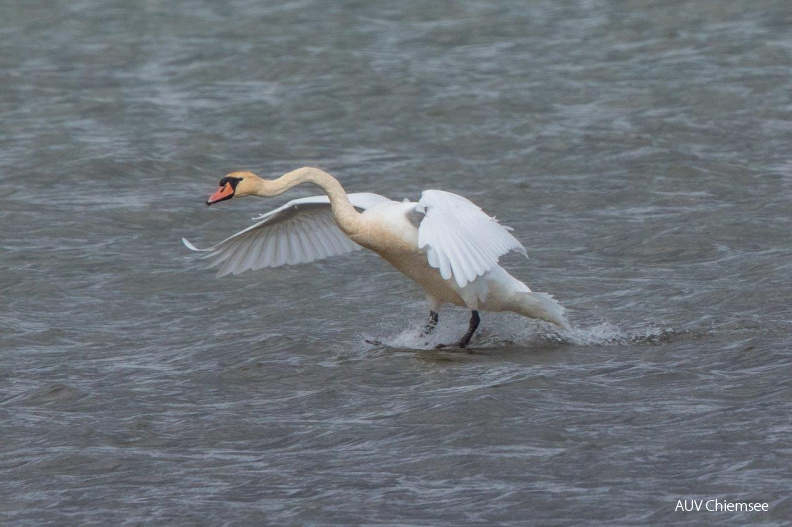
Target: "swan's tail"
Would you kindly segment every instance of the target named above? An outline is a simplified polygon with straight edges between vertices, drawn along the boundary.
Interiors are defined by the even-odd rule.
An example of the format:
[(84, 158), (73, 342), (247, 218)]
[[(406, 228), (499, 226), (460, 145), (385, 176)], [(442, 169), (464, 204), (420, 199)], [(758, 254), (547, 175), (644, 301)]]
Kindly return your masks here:
[(519, 303), (519, 307), (518, 312), (524, 316), (531, 318), (541, 319), (554, 324), (565, 330), (570, 330), (571, 327), (564, 316), (565, 308), (555, 301), (550, 294), (537, 292), (518, 293)]

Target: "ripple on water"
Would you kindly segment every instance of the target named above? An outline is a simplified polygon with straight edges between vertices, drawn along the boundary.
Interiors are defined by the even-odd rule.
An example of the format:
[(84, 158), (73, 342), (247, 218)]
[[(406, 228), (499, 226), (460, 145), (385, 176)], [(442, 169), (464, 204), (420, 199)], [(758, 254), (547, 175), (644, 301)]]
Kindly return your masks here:
[(64, 384), (54, 384), (36, 390), (22, 397), (20, 404), (30, 406), (41, 406), (56, 405), (73, 401), (84, 395), (77, 388)]

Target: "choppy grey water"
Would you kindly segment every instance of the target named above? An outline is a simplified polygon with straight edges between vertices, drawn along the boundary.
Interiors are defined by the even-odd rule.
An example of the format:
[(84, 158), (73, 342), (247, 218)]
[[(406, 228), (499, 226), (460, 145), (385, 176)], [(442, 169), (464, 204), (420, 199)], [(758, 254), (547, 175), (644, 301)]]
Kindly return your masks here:
[[(505, 524), (785, 522), (792, 514), (792, 360), (790, 349), (792, 259), (792, 5), (784, 1), (316, 2), (82, 1), (56, 2), (3, 2), (0, 20), (0, 289), (0, 522), (53, 523)], [(415, 336), (426, 310), (421, 291), (375, 256), (361, 253), (313, 264), (218, 279), (188, 258), (181, 236), (206, 246), (247, 225), (250, 217), (309, 190), (270, 200), (236, 200), (209, 209), (202, 203), (224, 173), (246, 167), (271, 177), (310, 163), (336, 174), (349, 191), (374, 191), (399, 200), (431, 187), (461, 192), (514, 228), (532, 258), (506, 257), (504, 266), (537, 290), (552, 292), (568, 308), (574, 331), (562, 334), (517, 316), (487, 314), (469, 353), (428, 351)], [(674, 513), (678, 498), (768, 502), (767, 513)], [(446, 309), (436, 339), (452, 340), (465, 330), (467, 313)], [(386, 345), (372, 348), (365, 338), (384, 338)]]

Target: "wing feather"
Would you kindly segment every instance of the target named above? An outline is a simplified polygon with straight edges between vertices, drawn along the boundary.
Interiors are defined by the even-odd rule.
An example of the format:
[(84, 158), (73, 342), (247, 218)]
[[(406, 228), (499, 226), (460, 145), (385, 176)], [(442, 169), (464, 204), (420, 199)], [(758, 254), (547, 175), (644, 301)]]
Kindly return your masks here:
[(300, 255), (299, 259), (306, 263), (313, 261), (313, 253), (308, 246), (308, 238), (304, 228), (304, 223), (294, 223), (294, 229), (296, 236), (298, 251)]
[(324, 235), (322, 235), (321, 228), (321, 224), (314, 217), (307, 217), (306, 228), (311, 237), (313, 247), (317, 247), (319, 251), (323, 251), (328, 254), (332, 253), (332, 249), (328, 244)]
[[(204, 253), (201, 257), (207, 259), (212, 267), (219, 267), (218, 275), (238, 274), (247, 270), (308, 262), (362, 249), (342, 232), (334, 221), (328, 198), (324, 195), (293, 200), (281, 207), (256, 217), (256, 223), (207, 249), (199, 249), (183, 238), (184, 244), (191, 250)], [(389, 199), (372, 193), (358, 193), (347, 195), (355, 208), (364, 210)]]
[(276, 245), (276, 239), (273, 235), (268, 237), (261, 237), (265, 240), (261, 250), (259, 259), (254, 269), (260, 269), (272, 266), (273, 258), (272, 253)]
[(278, 242), (277, 259), (274, 263), (274, 266), (281, 266), (287, 264), (289, 260), (289, 250), (287, 233), (285, 231), (283, 224), (278, 224), (276, 227), (276, 231), (275, 235)]
[(302, 256), (300, 250), (297, 233), (293, 223), (287, 223), (289, 224), (284, 224), (287, 232), (287, 237), (289, 248), (289, 257), (288, 264), (293, 265), (299, 262)]
[(223, 276), (232, 273), (237, 256), (245, 248), (245, 244), (241, 243), (232, 247), (228, 247), (227, 251), (227, 255), (224, 260), (224, 262), (218, 273), (219, 276)]
[(267, 237), (257, 237), (252, 244), (251, 242), (251, 247), (249, 251), (250, 258), (245, 262), (246, 267), (254, 270), (257, 269), (267, 241)]
[(426, 248), (428, 263), (439, 270), (444, 279), (448, 279), (453, 277), (459, 287), (463, 287), (498, 264), (499, 257), (514, 249), (526, 256), (525, 249), (519, 241), (510, 234), (510, 228), (500, 225), (494, 217), (490, 217), (477, 206), (462, 196), (440, 190), (428, 190), (423, 192), (415, 210), (424, 215), (419, 227), (418, 240), (419, 248)]

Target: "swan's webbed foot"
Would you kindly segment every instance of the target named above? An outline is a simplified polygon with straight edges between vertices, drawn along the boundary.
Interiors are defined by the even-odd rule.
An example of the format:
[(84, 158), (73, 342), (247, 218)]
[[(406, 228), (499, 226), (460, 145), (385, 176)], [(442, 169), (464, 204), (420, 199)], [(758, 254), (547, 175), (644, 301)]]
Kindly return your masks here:
[[(470, 319), (468, 331), (464, 335), (460, 341), (453, 347), (463, 348), (467, 347), (473, 335), (477, 329), (479, 325), (480, 321), (480, 317), (477, 310), (473, 310)], [(454, 346), (447, 344), (438, 344), (434, 349), (441, 349)]]
[(434, 330), (438, 323), (439, 319), (439, 313), (430, 310), (428, 318), (421, 332), (420, 337), (425, 337)]

